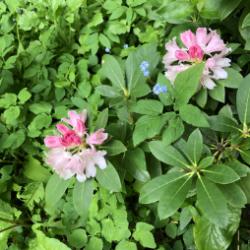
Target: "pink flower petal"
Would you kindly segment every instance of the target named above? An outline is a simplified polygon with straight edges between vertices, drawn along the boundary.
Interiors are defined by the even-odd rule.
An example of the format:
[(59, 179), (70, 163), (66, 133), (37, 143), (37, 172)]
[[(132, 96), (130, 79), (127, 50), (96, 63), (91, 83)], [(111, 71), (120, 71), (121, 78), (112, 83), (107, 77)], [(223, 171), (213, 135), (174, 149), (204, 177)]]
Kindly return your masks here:
[(108, 134), (106, 133), (104, 133), (104, 129), (101, 129), (97, 130), (97, 131), (93, 133), (88, 136), (87, 140), (86, 140), (89, 145), (100, 145), (108, 138)]
[(187, 30), (189, 31), (186, 31), (180, 34), (180, 36), (181, 40), (186, 47), (189, 48), (192, 46), (196, 45), (196, 37), (192, 31), (191, 30)]
[(189, 54), (185, 51), (181, 50), (176, 50), (175, 53), (176, 58), (181, 61), (188, 61), (190, 58)]
[(61, 143), (61, 138), (58, 136), (47, 136), (46, 138), (45, 136), (44, 142), (46, 147), (51, 148), (55, 148), (64, 146)]
[(196, 31), (196, 39), (197, 43), (202, 49), (205, 48), (205, 47), (209, 41), (211, 37), (207, 34), (207, 29), (205, 28), (198, 28)]
[(56, 126), (58, 131), (62, 134), (64, 135), (65, 134), (71, 130), (66, 126), (63, 124), (57, 124)]

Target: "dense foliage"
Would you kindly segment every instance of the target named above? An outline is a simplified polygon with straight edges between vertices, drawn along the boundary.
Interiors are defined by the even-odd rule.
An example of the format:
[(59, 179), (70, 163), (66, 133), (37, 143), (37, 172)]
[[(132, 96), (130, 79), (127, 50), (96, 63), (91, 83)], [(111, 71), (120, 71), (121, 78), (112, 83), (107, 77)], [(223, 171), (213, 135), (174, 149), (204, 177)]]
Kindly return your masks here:
[[(250, 5), (248, 0), (42, 0), (2, 0), (0, 4), (0, 188), (0, 249), (61, 250), (67, 249), (106, 250), (167, 249), (180, 250), (184, 249), (211, 250), (238, 249), (247, 250), (250, 239), (249, 207), (250, 197), (250, 74)], [(44, 144), (44, 138), (55, 133), (55, 125), (71, 110), (81, 111), (86, 109), (88, 113), (87, 121), (89, 133), (104, 127), (109, 139), (99, 148), (106, 151), (107, 168), (97, 169), (96, 178), (90, 178), (80, 183), (73, 177), (67, 180), (60, 178), (45, 161), (47, 150)], [(231, 50), (227, 57), (231, 59), (231, 67), (226, 68), (228, 78), (216, 81), (216, 86), (212, 89), (201, 87), (199, 82), (205, 65), (200, 62), (178, 74), (173, 84), (167, 79), (162, 61), (165, 54), (165, 43), (189, 29), (194, 31), (199, 27), (206, 27), (217, 31)]]

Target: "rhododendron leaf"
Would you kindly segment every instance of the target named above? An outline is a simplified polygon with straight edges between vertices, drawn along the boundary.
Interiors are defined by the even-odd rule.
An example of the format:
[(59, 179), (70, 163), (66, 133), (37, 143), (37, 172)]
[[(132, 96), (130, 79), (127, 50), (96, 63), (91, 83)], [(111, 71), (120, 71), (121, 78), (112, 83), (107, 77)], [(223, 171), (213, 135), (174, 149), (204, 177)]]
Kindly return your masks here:
[(105, 109), (101, 112), (100, 112), (98, 116), (95, 124), (95, 128), (96, 130), (98, 129), (105, 128), (107, 124), (108, 120), (109, 110), (108, 108), (106, 109)]
[(112, 86), (104, 85), (99, 85), (101, 86), (97, 86), (96, 90), (100, 93), (100, 95), (111, 98), (115, 98), (121, 96), (121, 93), (118, 91), (120, 90)]
[(203, 217), (196, 217), (194, 227), (194, 238), (196, 246), (200, 250), (227, 250), (232, 240), (232, 236), (234, 235), (238, 228), (241, 214), (241, 209), (231, 207), (228, 211), (228, 216), (229, 220), (224, 227), (220, 224), (215, 224), (210, 221), (206, 218), (202, 216)]
[(235, 120), (230, 118), (223, 115), (215, 115), (217, 116), (212, 116), (208, 117), (209, 125), (210, 123), (210, 128), (216, 131), (223, 132), (231, 132), (237, 130), (238, 126), (238, 125)]
[(186, 104), (188, 105), (181, 106), (180, 109), (180, 115), (181, 119), (187, 123), (197, 127), (209, 127), (209, 124), (206, 117), (206, 114), (202, 112), (199, 108), (191, 104)]
[(198, 163), (201, 157), (203, 150), (203, 138), (201, 133), (199, 129), (195, 129), (190, 135), (187, 142), (186, 152), (191, 160), (196, 164)]
[(224, 198), (223, 194), (216, 185), (204, 177), (199, 177), (197, 181), (197, 186), (196, 184), (197, 192), (197, 198), (198, 206), (201, 210), (205, 217), (211, 221), (212, 222), (219, 225), (226, 225), (228, 222), (228, 211), (226, 203), (226, 199)]
[(226, 69), (226, 70), (228, 74), (227, 78), (222, 80), (218, 80), (218, 81), (220, 84), (221, 85), (229, 88), (236, 89), (239, 87), (240, 83), (241, 82), (243, 78), (241, 74), (236, 70), (232, 68), (230, 68)]
[(197, 91), (200, 84), (200, 81), (201, 77), (204, 67), (204, 63), (200, 63), (196, 65), (191, 67), (184, 71), (179, 73), (176, 78), (174, 84), (174, 95), (176, 100), (175, 104), (177, 108), (179, 108), (183, 105), (188, 103), (190, 99)]
[(49, 179), (46, 186), (45, 191), (45, 204), (48, 212), (52, 212), (53, 213), (57, 206), (59, 201), (62, 197), (67, 189), (71, 182), (71, 179), (67, 180), (65, 180), (61, 178), (56, 174), (53, 174)]
[(124, 163), (125, 161), (125, 166), (130, 174), (136, 179), (143, 182), (147, 181), (150, 177), (148, 172), (147, 169), (146, 160), (144, 152), (140, 148), (136, 148), (136, 149), (128, 151), (125, 156), (125, 158)]
[(250, 175), (249, 173), (246, 177), (242, 178), (239, 182), (239, 184), (241, 188), (245, 194), (247, 199), (247, 202), (249, 205), (250, 201)]
[(246, 205), (247, 201), (247, 198), (245, 194), (238, 184), (236, 183), (232, 183), (228, 185), (219, 185), (219, 188), (223, 193), (227, 201), (231, 206), (235, 207), (242, 208)]
[(250, 78), (250, 74), (249, 74), (242, 80), (238, 89), (236, 99), (236, 104), (238, 115), (240, 120), (243, 124), (247, 124), (250, 123), (250, 83), (249, 85)]
[(109, 157), (110, 156), (118, 155), (127, 151), (127, 149), (123, 143), (121, 141), (117, 140), (112, 140), (111, 142), (107, 143), (104, 147), (104, 148), (108, 153)]
[(184, 168), (188, 166), (188, 164), (185, 158), (184, 157), (177, 149), (170, 145), (165, 145), (164, 142), (160, 141), (153, 141), (149, 143), (149, 146), (150, 150), (155, 157), (159, 160), (165, 163), (174, 167), (177, 167)]
[(237, 174), (233, 169), (229, 167), (224, 164), (216, 164), (218, 165), (213, 165), (208, 168), (202, 170), (204, 174), (205, 177), (216, 183), (223, 184), (228, 184), (236, 181), (240, 179), (240, 178)]
[(214, 89), (208, 91), (210, 97), (215, 100), (223, 103), (225, 102), (225, 90), (224, 86), (223, 86), (219, 84), (217, 84), (214, 88)]
[(162, 140), (164, 143), (164, 144), (168, 145), (180, 138), (184, 131), (184, 126), (182, 120), (178, 117), (172, 118), (174, 119), (169, 120), (168, 125), (164, 131), (162, 135)]
[(103, 57), (102, 74), (111, 81), (113, 85), (123, 90), (126, 88), (125, 83), (124, 77), (124, 73), (119, 63), (115, 57), (110, 55), (106, 55)]
[(105, 169), (101, 169), (97, 168), (97, 173), (96, 177), (100, 185), (112, 192), (119, 192), (121, 189), (121, 183), (120, 178), (116, 170), (113, 165), (109, 162), (107, 167)]
[(80, 182), (76, 181), (76, 182), (73, 189), (73, 195), (72, 193), (73, 199), (73, 204), (76, 211), (81, 217), (87, 218), (88, 214), (88, 210), (91, 202), (93, 191), (93, 180), (89, 179), (84, 182)]
[(178, 181), (170, 183), (167, 187), (164, 193), (160, 198), (160, 200), (158, 205), (158, 209), (159, 219), (163, 219), (167, 218), (171, 216), (182, 206), (191, 187), (192, 181), (192, 174), (188, 173), (190, 174), (186, 174), (184, 178), (179, 179)]
[(144, 185), (140, 191), (140, 203), (147, 204), (155, 202), (160, 200), (161, 197), (165, 195), (169, 188), (170, 187), (176, 183), (182, 182), (183, 180), (187, 178), (188, 175), (180, 172), (170, 172), (170, 173), (156, 177), (151, 180)]
[(132, 111), (136, 113), (148, 115), (154, 115), (162, 113), (163, 109), (163, 105), (159, 101), (155, 100), (150, 100), (144, 99), (146, 100), (140, 100), (133, 106), (132, 107)]

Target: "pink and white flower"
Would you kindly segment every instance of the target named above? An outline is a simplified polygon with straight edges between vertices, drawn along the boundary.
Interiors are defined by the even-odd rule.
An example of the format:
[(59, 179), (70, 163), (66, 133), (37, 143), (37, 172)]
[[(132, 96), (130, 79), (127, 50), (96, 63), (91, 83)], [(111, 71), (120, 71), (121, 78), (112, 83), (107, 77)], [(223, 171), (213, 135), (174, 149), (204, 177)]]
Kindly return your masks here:
[(195, 64), (202, 62), (205, 62), (205, 67), (201, 78), (201, 82), (202, 86), (209, 89), (213, 89), (216, 85), (215, 81), (221, 79), (227, 79), (227, 73), (224, 68), (229, 67), (231, 60), (225, 57), (230, 51), (217, 32), (210, 30), (208, 32), (207, 28), (198, 28), (195, 34), (190, 30), (184, 32), (180, 34), (181, 41), (184, 46), (183, 48), (179, 47), (176, 42), (176, 38), (168, 42), (165, 46), (167, 52), (164, 57), (163, 61), (166, 70), (165, 74), (172, 84), (173, 84), (176, 77), (178, 73), (183, 71)]
[(96, 166), (103, 170), (107, 166), (105, 158), (106, 151), (97, 150), (95, 146), (103, 144), (108, 137), (108, 134), (104, 132), (104, 129), (100, 129), (90, 134), (87, 133), (86, 125), (87, 113), (85, 110), (79, 114), (74, 111), (69, 111), (68, 114), (69, 118), (64, 118), (61, 120), (65, 123), (60, 123), (55, 126), (60, 134), (58, 135), (47, 136), (44, 140), (45, 145), (50, 149), (47, 153), (46, 161), (59, 176), (64, 179), (68, 179), (75, 176), (79, 182), (83, 182), (88, 178), (96, 176)]

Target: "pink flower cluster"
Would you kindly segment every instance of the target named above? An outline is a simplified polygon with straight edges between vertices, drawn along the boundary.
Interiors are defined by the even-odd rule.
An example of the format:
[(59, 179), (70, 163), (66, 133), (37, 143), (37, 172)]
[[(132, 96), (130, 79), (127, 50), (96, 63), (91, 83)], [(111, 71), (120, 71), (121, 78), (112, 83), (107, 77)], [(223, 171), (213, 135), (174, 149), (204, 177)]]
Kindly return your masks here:
[(185, 70), (194, 64), (204, 61), (205, 63), (205, 67), (201, 79), (201, 83), (204, 88), (212, 89), (216, 86), (215, 81), (221, 79), (227, 79), (227, 73), (224, 68), (230, 66), (231, 59), (224, 57), (231, 51), (225, 44), (216, 31), (210, 30), (209, 31), (205, 28), (198, 28), (195, 34), (189, 30), (184, 32), (180, 34), (180, 38), (182, 42), (185, 47), (180, 49), (176, 42), (176, 38), (168, 42), (165, 46), (167, 52), (163, 59), (163, 61), (166, 70), (165, 75), (171, 82), (173, 84), (177, 74)]
[(53, 170), (61, 177), (65, 179), (69, 179), (75, 175), (79, 182), (83, 182), (87, 178), (96, 176), (96, 165), (101, 169), (106, 168), (106, 161), (104, 157), (106, 155), (106, 151), (101, 151), (96, 149), (96, 145), (101, 145), (107, 138), (109, 134), (104, 133), (104, 129), (100, 129), (89, 135), (87, 132), (86, 126), (87, 112), (85, 110), (78, 114), (74, 111), (69, 111), (68, 114), (69, 118), (62, 119), (63, 123), (57, 124), (56, 127), (60, 134), (61, 135), (47, 136), (44, 141), (45, 145), (49, 148), (47, 155), (46, 161), (48, 165), (52, 166)]

